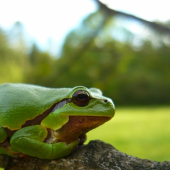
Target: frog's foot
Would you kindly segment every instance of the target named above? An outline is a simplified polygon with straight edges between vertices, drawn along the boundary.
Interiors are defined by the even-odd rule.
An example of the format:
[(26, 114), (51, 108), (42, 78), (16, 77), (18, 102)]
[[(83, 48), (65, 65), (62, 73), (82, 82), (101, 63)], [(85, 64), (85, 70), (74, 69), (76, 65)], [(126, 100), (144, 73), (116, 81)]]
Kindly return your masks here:
[(79, 139), (79, 145), (84, 145), (82, 144), (86, 141), (87, 137), (86, 134), (82, 134), (78, 137)]

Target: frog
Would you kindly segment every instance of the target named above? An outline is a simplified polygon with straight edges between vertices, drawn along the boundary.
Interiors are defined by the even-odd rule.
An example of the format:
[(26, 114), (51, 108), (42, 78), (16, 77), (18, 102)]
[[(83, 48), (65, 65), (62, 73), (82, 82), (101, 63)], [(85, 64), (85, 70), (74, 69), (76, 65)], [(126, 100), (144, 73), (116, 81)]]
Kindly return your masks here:
[(10, 156), (18, 158), (23, 157), (34, 157), (42, 159), (58, 159), (68, 155), (81, 145), (86, 141), (86, 133), (110, 120), (115, 115), (115, 106), (111, 98), (103, 96), (102, 91), (97, 88), (87, 88), (84, 86), (78, 86), (71, 88), (53, 88), (30, 84), (18, 83), (5, 83), (0, 85), (0, 154), (4, 154)]

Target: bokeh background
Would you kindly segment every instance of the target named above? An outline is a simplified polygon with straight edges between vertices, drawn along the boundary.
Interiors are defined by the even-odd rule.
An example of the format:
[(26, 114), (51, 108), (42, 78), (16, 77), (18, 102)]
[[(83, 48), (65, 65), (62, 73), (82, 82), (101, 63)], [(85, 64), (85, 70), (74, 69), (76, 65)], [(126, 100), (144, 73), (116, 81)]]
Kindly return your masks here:
[(73, 87), (78, 85), (100, 88), (105, 96), (112, 98), (116, 106), (116, 115), (111, 121), (88, 133), (88, 140), (99, 139), (111, 144), (119, 150), (128, 154), (142, 158), (160, 161), (170, 160), (170, 18), (168, 6), (169, 2), (165, 0), (159, 1), (145, 1), (137, 2), (133, 0), (123, 1), (118, 1), (76, 0), (70, 0), (56, 1), (52, 0), (36, 1), (8, 0), (4, 1), (0, 0), (0, 84), (8, 82), (19, 83), (27, 83), (40, 85), (50, 87)]

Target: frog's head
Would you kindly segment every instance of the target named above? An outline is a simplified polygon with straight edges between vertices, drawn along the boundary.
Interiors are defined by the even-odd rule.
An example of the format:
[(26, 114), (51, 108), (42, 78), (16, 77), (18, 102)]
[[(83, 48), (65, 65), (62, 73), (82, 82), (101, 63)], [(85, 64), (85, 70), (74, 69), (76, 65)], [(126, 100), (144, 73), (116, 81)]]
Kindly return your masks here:
[(109, 120), (114, 116), (115, 112), (115, 107), (111, 99), (103, 96), (101, 91), (100, 90), (96, 88), (92, 88), (88, 89), (87, 88), (82, 86), (78, 86), (71, 90), (65, 98), (55, 104), (52, 109), (52, 113), (47, 116), (42, 122), (42, 126), (43, 125), (47, 127), (56, 131), (57, 129), (57, 134), (59, 134), (57, 138), (61, 141), (67, 140), (68, 142), (74, 140), (74, 138), (78, 137), (83, 135), (90, 130), (97, 127), (102, 124)]
[(53, 112), (57, 111), (58, 114), (70, 116), (95, 116), (110, 117), (110, 118), (114, 116), (115, 112), (115, 107), (111, 99), (103, 96), (101, 91), (100, 90), (96, 88), (92, 88), (88, 89), (85, 87), (80, 86), (74, 88), (67, 97), (56, 104), (52, 111)]

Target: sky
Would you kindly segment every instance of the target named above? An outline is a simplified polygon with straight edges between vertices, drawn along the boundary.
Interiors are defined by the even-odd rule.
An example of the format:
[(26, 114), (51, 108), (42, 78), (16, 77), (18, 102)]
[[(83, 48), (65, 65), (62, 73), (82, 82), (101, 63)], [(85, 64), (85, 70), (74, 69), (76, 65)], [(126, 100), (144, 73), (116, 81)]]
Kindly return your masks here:
[[(36, 40), (41, 48), (46, 48), (47, 42), (51, 39), (55, 42), (54, 46), (55, 51), (60, 45), (66, 35), (66, 34), (78, 24), (87, 16), (91, 13), (97, 11), (97, 6), (93, 0), (0, 0), (0, 28), (8, 29), (17, 21), (22, 22), (26, 31), (32, 39)], [(132, 14), (151, 21), (156, 20), (165, 21), (170, 19), (169, 4), (169, 0), (145, 0), (141, 1), (131, 0), (100, 0), (111, 8)]]
[(144, 19), (151, 21), (157, 20), (164, 21), (170, 19), (170, 14), (169, 7), (170, 1), (168, 0), (131, 0), (101, 0), (101, 2), (105, 3), (110, 8), (114, 8), (112, 9), (118, 10), (135, 15)]

